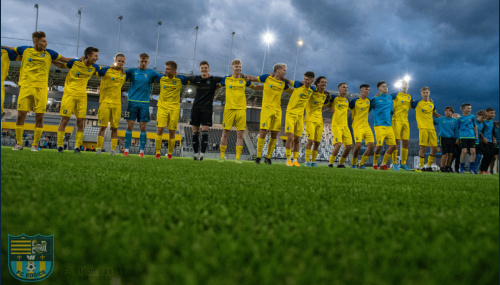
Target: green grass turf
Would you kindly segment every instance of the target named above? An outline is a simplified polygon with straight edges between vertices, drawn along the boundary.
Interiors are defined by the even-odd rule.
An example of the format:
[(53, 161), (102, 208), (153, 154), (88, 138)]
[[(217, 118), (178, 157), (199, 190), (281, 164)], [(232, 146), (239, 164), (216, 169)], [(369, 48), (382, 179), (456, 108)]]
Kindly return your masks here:
[[(498, 175), (491, 176), (342, 169), (316, 168), (289, 168), (280, 163), (270, 166), (209, 160), (198, 162), (181, 158), (156, 160), (152, 157), (111, 157), (108, 153), (98, 157), (92, 153), (75, 154), (68, 152), (62, 154), (45, 150), (34, 154), (27, 149), (17, 152), (1, 147), (1, 255), (3, 284), (21, 284), (7, 271), (8, 235), (34, 234), (55, 235), (55, 269), (51, 276), (39, 284), (111, 284), (106, 278), (119, 278), (122, 284), (439, 284), (497, 284), (499, 277), (499, 219), (499, 192)], [(122, 269), (118, 273), (104, 274), (99, 269)], [(70, 280), (62, 278), (67, 269), (71, 271)]]

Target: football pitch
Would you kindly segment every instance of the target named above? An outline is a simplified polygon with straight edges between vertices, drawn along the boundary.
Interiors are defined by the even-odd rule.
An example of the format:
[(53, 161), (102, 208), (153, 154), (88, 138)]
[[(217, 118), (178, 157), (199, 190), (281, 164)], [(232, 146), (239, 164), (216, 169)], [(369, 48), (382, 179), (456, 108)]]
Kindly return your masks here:
[(282, 163), (256, 165), (249, 162), (237, 164), (232, 161), (221, 163), (215, 160), (196, 161), (186, 158), (162, 159), (100, 155), (90, 152), (76, 155), (69, 151), (62, 154), (47, 149), (34, 154), (27, 148), (17, 152), (1, 147), (1, 255), (3, 284), (21, 284), (8, 271), (8, 235), (54, 235), (55, 268), (53, 274), (39, 284), (497, 284), (499, 279), (499, 177), (467, 174), (401, 172), (328, 168), (287, 167)]

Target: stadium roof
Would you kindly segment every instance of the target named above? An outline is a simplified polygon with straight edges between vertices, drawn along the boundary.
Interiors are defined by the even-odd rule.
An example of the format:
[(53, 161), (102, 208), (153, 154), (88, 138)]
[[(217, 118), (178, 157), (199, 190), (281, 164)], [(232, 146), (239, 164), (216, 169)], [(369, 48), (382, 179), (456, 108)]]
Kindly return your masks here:
[[(64, 86), (66, 76), (69, 70), (51, 66), (49, 73), (49, 87), (59, 90)], [(247, 106), (262, 106), (262, 91), (246, 88), (245, 91), (247, 99)], [(18, 85), (21, 62), (19, 61), (14, 61), (10, 63), (9, 72), (6, 81), (10, 81)], [(96, 76), (92, 76), (89, 81), (87, 87), (87, 93), (91, 96), (99, 96), (100, 78)], [(196, 92), (194, 92), (196, 87), (192, 86), (183, 86), (181, 90), (181, 99), (188, 98), (194, 98)], [(216, 92), (215, 101), (225, 101), (225, 88), (219, 88)], [(159, 83), (153, 83), (152, 88), (152, 95), (159, 95), (160, 89)], [(283, 91), (282, 98), (282, 106), (286, 105), (291, 95)], [(129, 82), (126, 82), (122, 88), (122, 92), (128, 92)], [(350, 99), (360, 95), (355, 93), (350, 93), (346, 96)], [(180, 75), (191, 76), (191, 74), (180, 73)], [(329, 91), (333, 94), (338, 94), (338, 91)], [(160, 74), (164, 74), (164, 71), (159, 71)]]

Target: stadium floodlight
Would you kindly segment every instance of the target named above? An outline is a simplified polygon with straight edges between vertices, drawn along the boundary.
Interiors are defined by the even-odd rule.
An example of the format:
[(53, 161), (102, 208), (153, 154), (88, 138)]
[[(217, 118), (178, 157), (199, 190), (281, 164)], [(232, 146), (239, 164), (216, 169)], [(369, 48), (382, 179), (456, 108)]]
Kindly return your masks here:
[(411, 79), (412, 78), (408, 75), (405, 75), (403, 79), (404, 81), (409, 82)]
[(297, 43), (298, 47), (296, 58), (295, 70), (294, 71), (293, 80), (295, 80), (295, 78), (298, 62), (298, 56), (300, 51), (300, 47), (303, 45), (303, 41), (299, 38), (299, 39)]
[(271, 44), (274, 40), (274, 35), (269, 32), (267, 32), (267, 33), (263, 35), (263, 39), (266, 44), (267, 42), (267, 49), (265, 50), (263, 63), (262, 67), (262, 71), (261, 74), (263, 74), (264, 70), (265, 61), (266, 55), (266, 53), (269, 48), (270, 42)]
[(77, 48), (76, 54), (76, 58), (78, 58), (79, 43), (80, 37), (80, 29), (81, 19), (82, 7), (81, 5), (78, 11), (79, 18), (78, 27), (77, 43), (76, 50)]
[(35, 4), (34, 7), (36, 10), (36, 25), (35, 30), (37, 33), (38, 19), (38, 13), (39, 5), (37, 4)]

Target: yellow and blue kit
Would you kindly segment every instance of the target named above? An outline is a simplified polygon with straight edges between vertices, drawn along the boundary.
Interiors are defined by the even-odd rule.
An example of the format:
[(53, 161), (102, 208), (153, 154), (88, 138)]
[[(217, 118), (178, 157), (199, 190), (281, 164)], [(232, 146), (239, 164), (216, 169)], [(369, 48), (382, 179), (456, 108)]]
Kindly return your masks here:
[(246, 81), (243, 77), (237, 78), (232, 77), (234, 76), (226, 76), (220, 81), (219, 86), (226, 86), (226, 91), (224, 111), (223, 116), (223, 129), (228, 130), (232, 129), (233, 124), (236, 128), (236, 130), (246, 130), (246, 113), (247, 105), (245, 91), (245, 87), (253, 87), (251, 81)]
[(285, 124), (285, 133), (293, 133), (294, 135), (299, 137), (302, 136), (303, 128), (304, 109), (312, 94), (312, 93), (316, 91), (316, 87), (312, 86), (307, 89), (300, 81), (293, 81), (292, 85), (295, 88), (292, 94), (288, 103), (286, 111)]
[(73, 112), (77, 118), (85, 118), (87, 103), (87, 93), (86, 89), (88, 81), (92, 75), (98, 72), (102, 73), (101, 69), (96, 63), (89, 66), (85, 65), (81, 59), (72, 59), (65, 64), (66, 67), (70, 69), (66, 77), (63, 96), (61, 104), (60, 115), (63, 116), (70, 117)]
[(396, 139), (408, 140), (410, 135), (410, 130), (408, 118), (408, 112), (410, 107), (413, 100), (410, 94), (402, 93), (394, 93), (390, 95), (393, 99), (394, 107), (393, 121), (392, 123)]
[(351, 114), (352, 118), (352, 125), (354, 136), (355, 143), (361, 143), (364, 138), (365, 143), (374, 143), (374, 138), (373, 133), (368, 122), (368, 117), (370, 109), (370, 100), (367, 98), (363, 99), (358, 97), (351, 101), (350, 100), (349, 106), (352, 110)]
[(416, 119), (419, 131), (419, 144), (432, 147), (437, 146), (437, 137), (433, 121), (433, 113), (435, 113), (435, 107), (433, 102), (420, 100), (418, 101), (413, 101), (410, 106), (415, 109), (416, 113)]
[(61, 56), (56, 52), (49, 49), (41, 51), (36, 51), (33, 47), (27, 46), (21, 46), (15, 48), (16, 53), (22, 56), (21, 67), (19, 82), (21, 89), (19, 93), (17, 110), (22, 111), (29, 111), (32, 109), (37, 113), (45, 113), (46, 109), (48, 90), (48, 79), (50, 67), (53, 60), (58, 60)]
[(306, 131), (307, 139), (315, 141), (320, 143), (321, 139), (323, 130), (323, 119), (322, 110), (324, 105), (328, 103), (328, 100), (326, 94), (315, 91), (310, 97), (306, 105), (305, 122), (306, 120)]
[(158, 102), (157, 123), (157, 127), (162, 128), (166, 127), (170, 130), (177, 130), (178, 123), (180, 110), (180, 94), (182, 85), (186, 85), (190, 82), (186, 78), (180, 75), (176, 75), (176, 76), (172, 78), (162, 75), (157, 78), (160, 84), (160, 93)]
[(378, 97), (373, 97), (370, 101), (370, 109), (374, 111), (374, 126), (376, 142), (376, 146), (382, 146), (385, 139), (388, 145), (396, 145), (395, 135), (392, 126), (391, 114), (393, 106), (393, 102), (392, 97), (387, 94), (382, 94)]
[(108, 67), (103, 67), (97, 74), (101, 76), (99, 104), (100, 103), (98, 114), (99, 122), (100, 127), (106, 127), (110, 123), (111, 128), (118, 128), (121, 115), (121, 91), (127, 76), (121, 71)]
[(348, 124), (348, 120), (347, 116), (349, 109), (349, 101), (347, 98), (339, 96), (332, 96), (331, 102), (334, 113), (332, 119), (332, 123), (333, 145), (340, 143), (347, 145), (352, 145), (352, 135), (349, 129)]
[(258, 82), (264, 83), (262, 106), (260, 120), (260, 128), (262, 129), (280, 132), (281, 128), (281, 118), (282, 114), (281, 105), (281, 98), (283, 91), (290, 92), (290, 89), (286, 81), (279, 80), (273, 77), (268, 74), (265, 74), (257, 77)]

